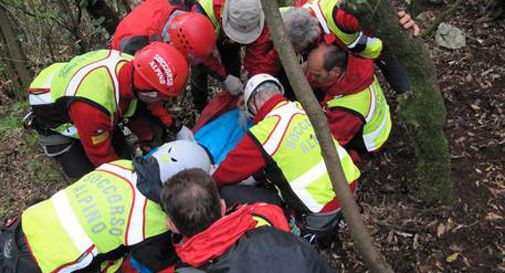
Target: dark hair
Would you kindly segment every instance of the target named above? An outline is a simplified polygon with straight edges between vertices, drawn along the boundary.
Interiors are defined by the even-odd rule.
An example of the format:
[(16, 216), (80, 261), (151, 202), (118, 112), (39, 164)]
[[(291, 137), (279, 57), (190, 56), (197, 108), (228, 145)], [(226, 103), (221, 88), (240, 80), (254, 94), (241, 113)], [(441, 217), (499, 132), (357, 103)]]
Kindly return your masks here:
[(164, 185), (161, 192), (161, 201), (163, 208), (179, 231), (184, 237), (190, 237), (206, 229), (221, 217), (220, 194), (214, 181), (210, 175), (201, 169), (187, 169), (171, 177)]
[(323, 67), (325, 71), (330, 71), (332, 68), (337, 67), (341, 68), (341, 69), (345, 70), (347, 66), (347, 53), (344, 51), (333, 45), (329, 45), (324, 49), (323, 56)]

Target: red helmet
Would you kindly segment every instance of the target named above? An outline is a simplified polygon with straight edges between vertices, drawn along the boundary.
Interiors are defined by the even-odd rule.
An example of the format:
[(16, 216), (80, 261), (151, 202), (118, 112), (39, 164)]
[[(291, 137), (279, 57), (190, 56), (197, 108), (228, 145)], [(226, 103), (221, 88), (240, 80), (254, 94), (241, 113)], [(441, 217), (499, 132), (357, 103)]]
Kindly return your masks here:
[(187, 61), (181, 53), (171, 45), (161, 42), (153, 42), (137, 52), (134, 57), (134, 84), (136, 88), (143, 90), (156, 90), (165, 96), (171, 97), (180, 95), (184, 89), (188, 78), (189, 68)]
[(216, 40), (216, 34), (213, 25), (207, 17), (201, 14), (194, 12), (187, 12), (180, 15), (175, 16), (172, 21), (169, 28), (169, 33), (170, 39), (174, 46), (183, 53), (192, 64), (196, 64), (200, 63), (207, 58), (212, 53)]

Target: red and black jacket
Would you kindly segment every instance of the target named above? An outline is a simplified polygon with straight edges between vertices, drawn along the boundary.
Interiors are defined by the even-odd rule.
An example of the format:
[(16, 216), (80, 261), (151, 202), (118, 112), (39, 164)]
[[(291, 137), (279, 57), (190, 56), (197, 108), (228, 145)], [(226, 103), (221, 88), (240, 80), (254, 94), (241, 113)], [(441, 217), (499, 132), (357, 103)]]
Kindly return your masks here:
[[(282, 210), (278, 207), (261, 203), (241, 207), (217, 221), (207, 229), (175, 246), (176, 251), (182, 262), (177, 268), (186, 267), (196, 268), (211, 273), (217, 272), (258, 273), (264, 272), (293, 273), (304, 272), (325, 273), (334, 271), (316, 251), (302, 239), (288, 232), (289, 228), (287, 221), (283, 214)], [(259, 217), (270, 224), (257, 227), (258, 222), (253, 217)]]

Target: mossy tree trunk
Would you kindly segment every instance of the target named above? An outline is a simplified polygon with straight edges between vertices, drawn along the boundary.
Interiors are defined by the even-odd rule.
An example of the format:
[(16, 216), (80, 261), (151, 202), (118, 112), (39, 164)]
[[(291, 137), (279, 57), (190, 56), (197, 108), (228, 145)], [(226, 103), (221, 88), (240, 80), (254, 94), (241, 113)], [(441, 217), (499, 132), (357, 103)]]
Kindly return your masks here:
[(388, 1), (380, 0), (349, 0), (351, 5), (344, 5), (345, 9), (358, 16), (360, 23), (364, 28), (383, 40), (385, 47), (394, 49), (397, 56), (405, 65), (412, 82), (412, 90), (399, 98), (399, 104), (400, 114), (409, 134), (411, 143), (415, 150), (417, 175), (423, 192), (423, 200), (430, 205), (447, 204), (452, 200), (452, 188), (449, 147), (446, 135), (444, 131), (447, 122), (446, 109), (436, 79), (435, 67), (431, 60), (429, 51), (421, 39), (409, 37), (407, 33), (401, 29), (395, 14), (395, 10)]
[(268, 26), (271, 32), (273, 41), (291, 85), (293, 88), (298, 101), (301, 103), (309, 118), (313, 127), (318, 141), (321, 147), (321, 151), (334, 191), (342, 206), (343, 213), (349, 227), (349, 230), (356, 245), (357, 250), (363, 257), (365, 262), (372, 272), (377, 273), (393, 273), (393, 270), (381, 254), (374, 246), (372, 238), (369, 233), (359, 214), (359, 210), (357, 205), (348, 186), (330, 130), (328, 126), (327, 120), (308, 82), (304, 75), (296, 57), (293, 47), (287, 36), (285, 28), (276, 1), (266, 0), (261, 0), (262, 4)]

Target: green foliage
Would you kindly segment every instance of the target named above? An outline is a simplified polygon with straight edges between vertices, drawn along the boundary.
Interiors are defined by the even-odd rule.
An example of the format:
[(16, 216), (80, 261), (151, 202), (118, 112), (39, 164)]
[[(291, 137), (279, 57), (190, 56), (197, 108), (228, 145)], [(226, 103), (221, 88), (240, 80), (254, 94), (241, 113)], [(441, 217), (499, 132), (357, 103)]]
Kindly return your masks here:
[(17, 102), (12, 105), (8, 115), (0, 120), (0, 137), (3, 137), (4, 134), (10, 130), (23, 127), (22, 126), (22, 119), (24, 111), (25, 108), (26, 110), (27, 102)]
[(100, 17), (96, 19), (92, 19), (91, 21), (92, 25), (92, 31), (90, 34), (90, 36), (95, 36), (101, 34), (103, 30), (102, 24), (105, 22), (105, 17), (103, 16)]
[[(38, 153), (33, 159), (28, 162), (26, 166), (26, 170), (30, 173), (31, 178), (30, 181), (40, 181), (44, 183), (48, 181), (58, 181), (65, 180), (63, 173), (59, 168), (54, 162), (49, 160), (44, 154)], [(29, 145), (27, 149), (32, 153), (34, 148), (38, 147), (38, 141), (36, 141), (35, 146)], [(35, 140), (38, 140), (36, 137)]]

